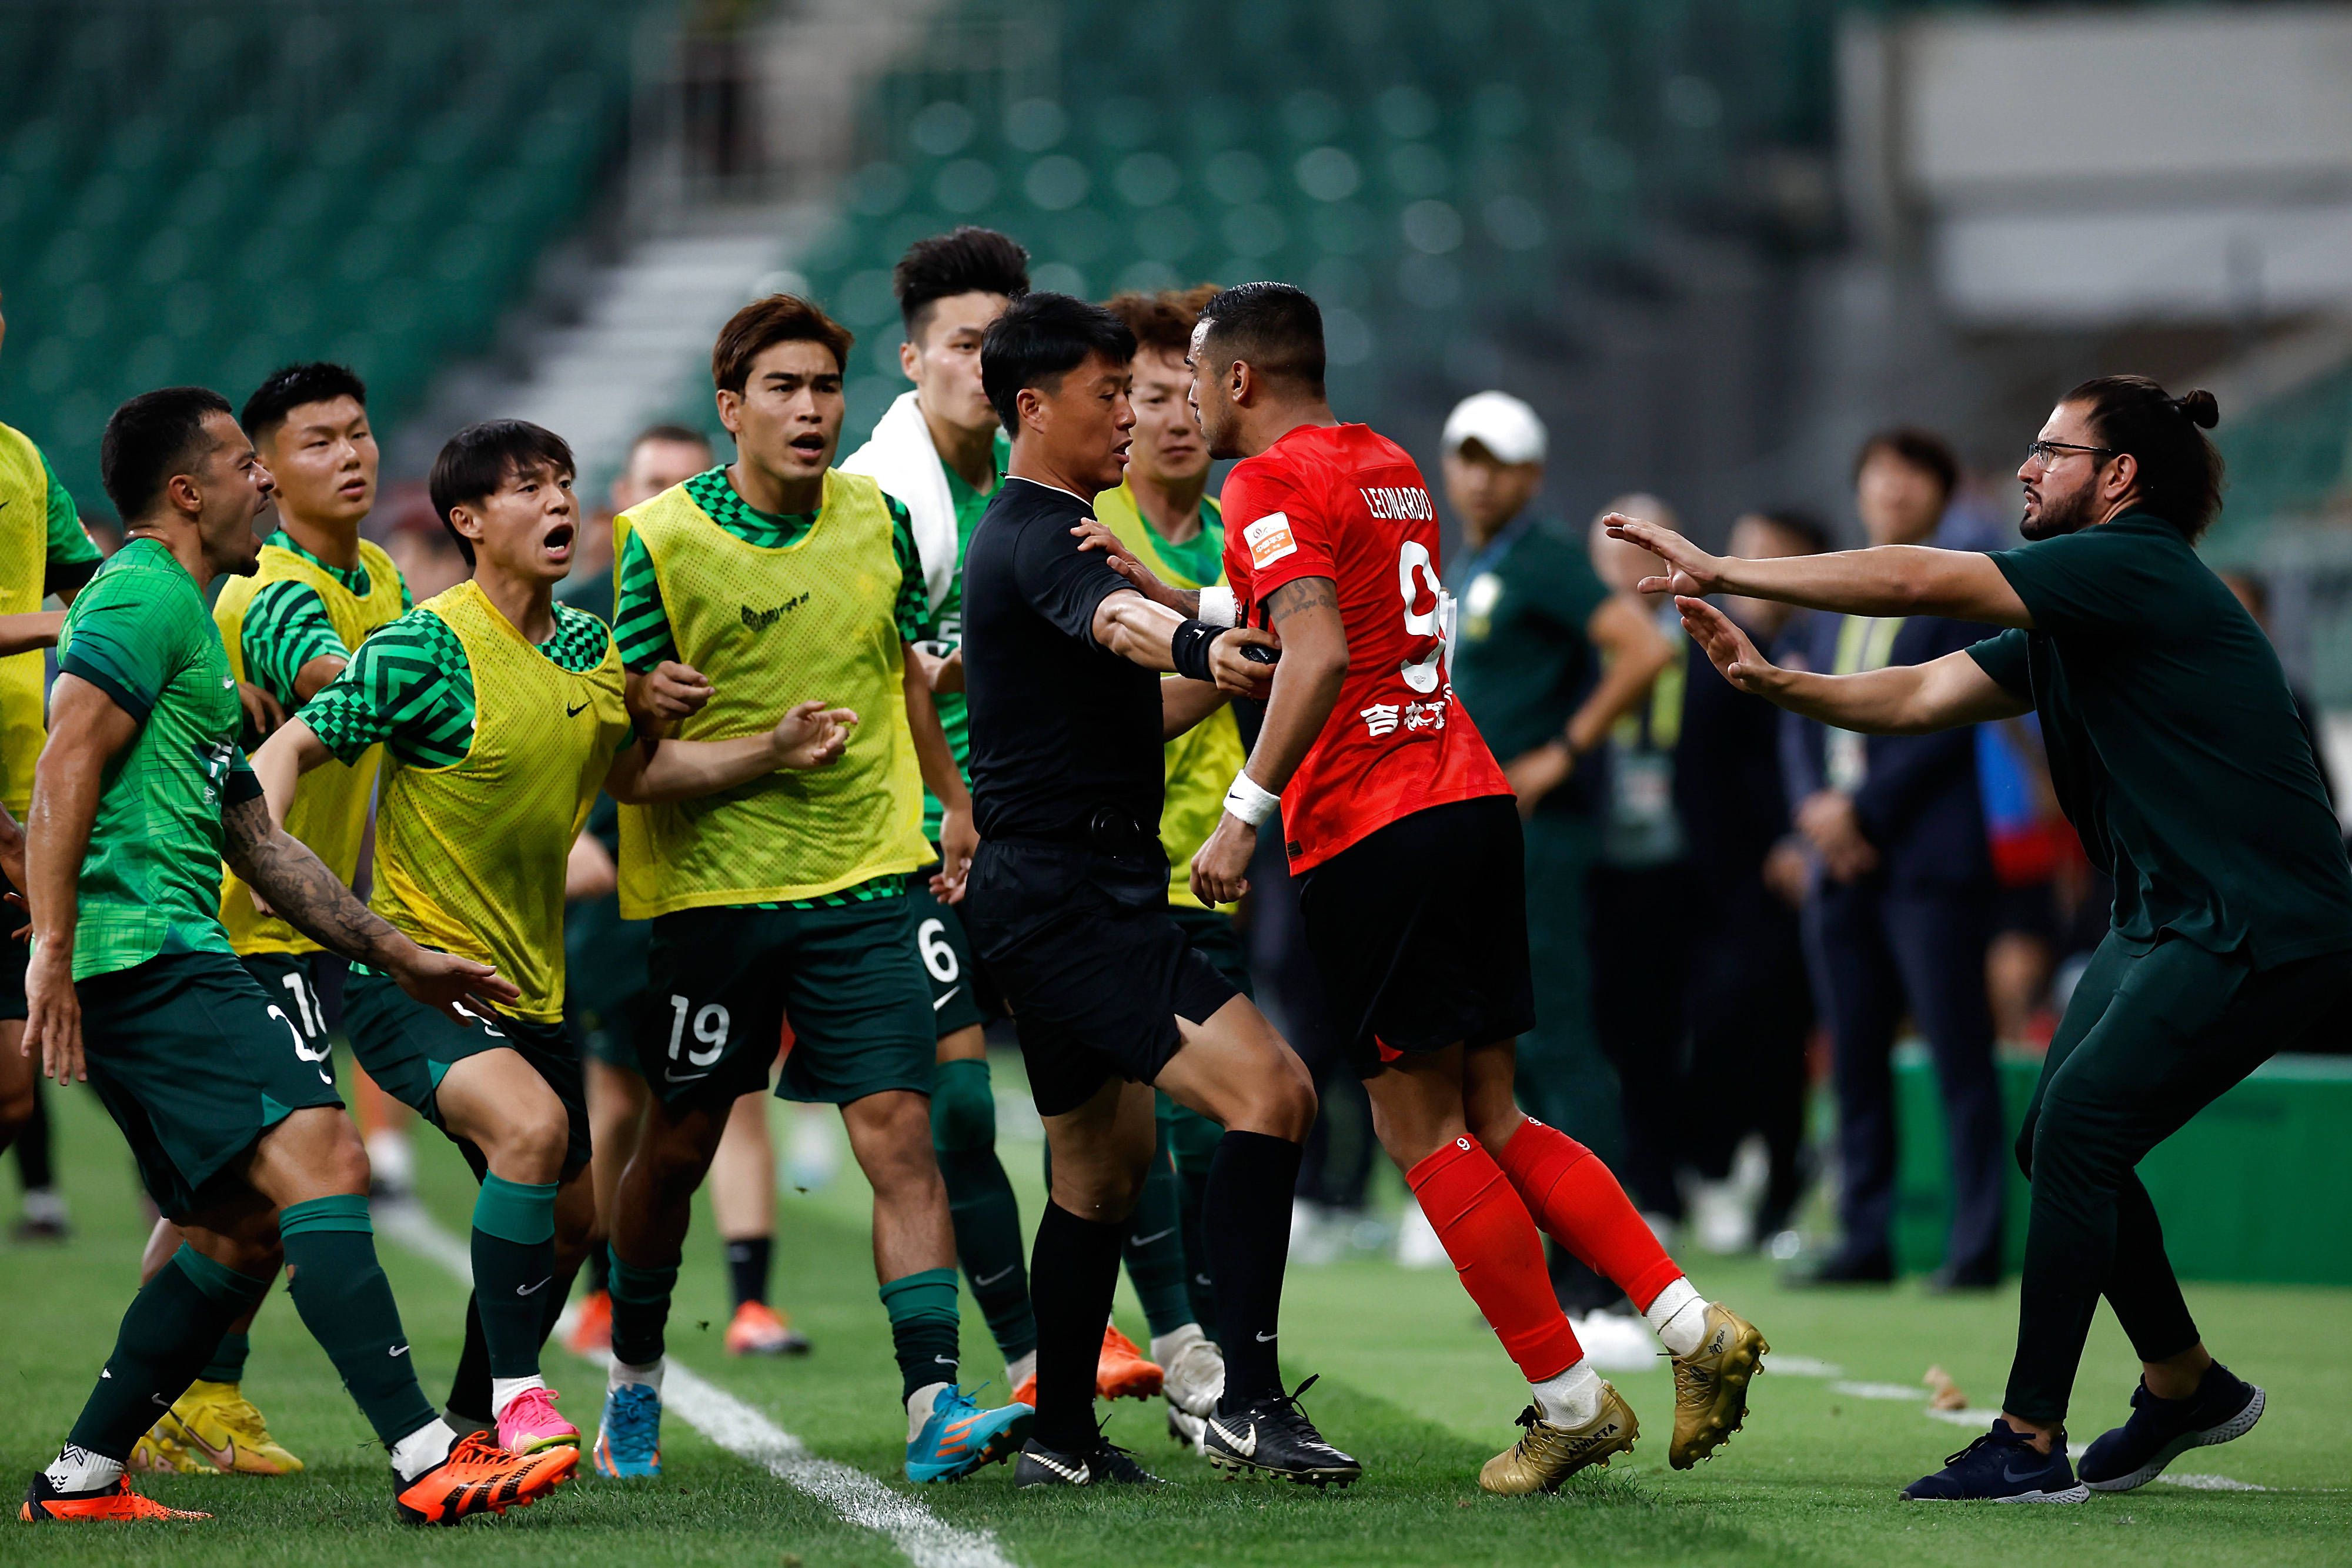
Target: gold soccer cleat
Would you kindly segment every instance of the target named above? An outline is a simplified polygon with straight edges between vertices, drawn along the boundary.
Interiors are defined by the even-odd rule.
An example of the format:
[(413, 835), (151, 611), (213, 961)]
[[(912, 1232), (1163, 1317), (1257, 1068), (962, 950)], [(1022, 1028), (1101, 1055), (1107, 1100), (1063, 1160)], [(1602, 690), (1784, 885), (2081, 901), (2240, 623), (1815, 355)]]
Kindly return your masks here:
[(259, 1410), (242, 1396), (239, 1384), (197, 1381), (189, 1387), (135, 1448), (127, 1468), (136, 1471), (202, 1474), (214, 1472), (281, 1476), (301, 1472), (304, 1463), (274, 1440)]
[(1756, 1328), (1719, 1303), (1708, 1304), (1700, 1345), (1690, 1356), (1673, 1358), (1676, 1410), (1668, 1458), (1673, 1469), (1686, 1470), (1728, 1439), (1745, 1421), (1748, 1380), (1761, 1371), (1761, 1359), (1770, 1348)]
[(1603, 1381), (1601, 1409), (1590, 1422), (1570, 1428), (1543, 1420), (1538, 1408), (1530, 1405), (1517, 1419), (1526, 1431), (1513, 1448), (1489, 1460), (1482, 1469), (1478, 1481), (1482, 1490), (1496, 1495), (1514, 1496), (1556, 1491), (1570, 1476), (1588, 1467), (1607, 1465), (1613, 1455), (1633, 1450), (1640, 1427), (1633, 1412), (1609, 1383)]

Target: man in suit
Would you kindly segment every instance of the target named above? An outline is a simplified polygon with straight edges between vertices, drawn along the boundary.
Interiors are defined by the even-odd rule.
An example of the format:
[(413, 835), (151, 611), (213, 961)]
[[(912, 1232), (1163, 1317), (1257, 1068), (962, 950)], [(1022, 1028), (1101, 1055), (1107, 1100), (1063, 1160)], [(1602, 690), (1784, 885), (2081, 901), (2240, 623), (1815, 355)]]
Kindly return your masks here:
[[(1890, 1239), (1896, 1148), (1891, 1052), (1904, 1018), (1910, 1018), (1932, 1051), (1943, 1103), (1954, 1208), (1937, 1288), (1990, 1288), (2000, 1275), (2004, 1139), (1985, 974), (1992, 887), (1970, 728), (1915, 737), (1866, 737), (1789, 716), (1783, 733), (1783, 767), (1797, 828), (1814, 852), (1819, 871), (1802, 920), (1816, 996), (1832, 1034), (1838, 1104), (1843, 1241), (1808, 1277), (1814, 1283), (1882, 1283), (1894, 1276)], [(1895, 429), (1874, 434), (1863, 447), (1855, 467), (1856, 506), (1872, 546), (1925, 543), (1933, 534), (1957, 481), (1958, 463), (1942, 440), (1921, 430)], [(1805, 653), (1811, 670), (1847, 674), (1930, 661), (1978, 642), (1982, 629), (1940, 617), (1815, 616)]]

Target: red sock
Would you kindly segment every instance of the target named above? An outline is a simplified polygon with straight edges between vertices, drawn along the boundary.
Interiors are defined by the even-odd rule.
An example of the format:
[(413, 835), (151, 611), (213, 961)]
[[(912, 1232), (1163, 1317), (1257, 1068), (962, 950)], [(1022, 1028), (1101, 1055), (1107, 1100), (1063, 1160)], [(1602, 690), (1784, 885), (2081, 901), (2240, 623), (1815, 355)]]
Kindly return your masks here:
[(1524, 1121), (1498, 1155), (1497, 1162), (1541, 1228), (1580, 1259), (1624, 1290), (1637, 1309), (1645, 1310), (1664, 1288), (1684, 1275), (1629, 1200), (1607, 1166), (1576, 1141), (1530, 1117)]
[(1551, 1290), (1535, 1224), (1496, 1164), (1477, 1143), (1465, 1136), (1441, 1146), (1405, 1174), (1409, 1185), (1441, 1240), (1465, 1287), (1530, 1384), (1558, 1376), (1584, 1354)]

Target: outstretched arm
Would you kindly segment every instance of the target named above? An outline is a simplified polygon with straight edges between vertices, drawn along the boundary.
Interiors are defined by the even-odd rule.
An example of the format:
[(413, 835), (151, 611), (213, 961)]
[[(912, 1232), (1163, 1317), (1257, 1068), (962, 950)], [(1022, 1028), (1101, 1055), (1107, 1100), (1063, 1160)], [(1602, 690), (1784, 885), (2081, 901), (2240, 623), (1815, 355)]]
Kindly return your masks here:
[(1162, 680), (1161, 694), (1164, 740), (1172, 740), (1209, 718), (1230, 700), (1230, 695), (1214, 685), (1179, 676)]
[(795, 706), (770, 732), (722, 741), (694, 742), (646, 737), (616, 754), (604, 786), (617, 802), (645, 804), (696, 798), (728, 789), (782, 768), (806, 769), (827, 766), (840, 758), (858, 715), (813, 699)]
[(1635, 543), (1661, 558), (1662, 572), (1639, 585), (1645, 592), (1664, 590), (1690, 599), (1727, 592), (1844, 613), (1893, 616), (1924, 614), (2027, 629), (2034, 623), (2024, 604), (1990, 555), (1902, 545), (1763, 559), (1716, 557), (1698, 549), (1678, 533), (1646, 521), (1613, 513), (1604, 519), (1611, 536)]
[[(1106, 650), (1146, 668), (1162, 672), (1177, 671), (1172, 642), (1189, 617), (1166, 605), (1146, 597), (1140, 591), (1122, 590), (1104, 596), (1095, 610), (1091, 629), (1094, 641)], [(1272, 688), (1276, 666), (1256, 663), (1243, 656), (1242, 649), (1249, 644), (1272, 649), (1282, 645), (1276, 636), (1249, 627), (1221, 630), (1209, 644), (1209, 663), (1218, 686), (1230, 694), (1262, 699)]]
[(1966, 650), (1948, 653), (1921, 665), (1895, 666), (1849, 675), (1826, 675), (1781, 668), (1768, 662), (1729, 618), (1702, 599), (1677, 597), (1684, 626), (1727, 680), (1788, 710), (1838, 727), (1867, 734), (1916, 735), (1990, 720), (2019, 716), (2032, 709), (2031, 703), (1995, 682)]
[(0, 657), (54, 646), (60, 633), (65, 612), (57, 611), (0, 615)]

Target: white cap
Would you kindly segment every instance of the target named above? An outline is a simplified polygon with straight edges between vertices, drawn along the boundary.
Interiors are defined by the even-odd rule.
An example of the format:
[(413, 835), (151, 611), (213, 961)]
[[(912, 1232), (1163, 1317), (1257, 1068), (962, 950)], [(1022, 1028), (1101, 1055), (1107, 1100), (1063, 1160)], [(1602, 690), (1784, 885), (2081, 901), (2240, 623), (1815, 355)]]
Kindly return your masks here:
[(1487, 390), (1469, 396), (1454, 408), (1444, 425), (1442, 444), (1446, 453), (1455, 451), (1466, 441), (1474, 439), (1497, 460), (1507, 464), (1543, 462), (1547, 450), (1547, 432), (1540, 419), (1527, 402), (1507, 392)]

